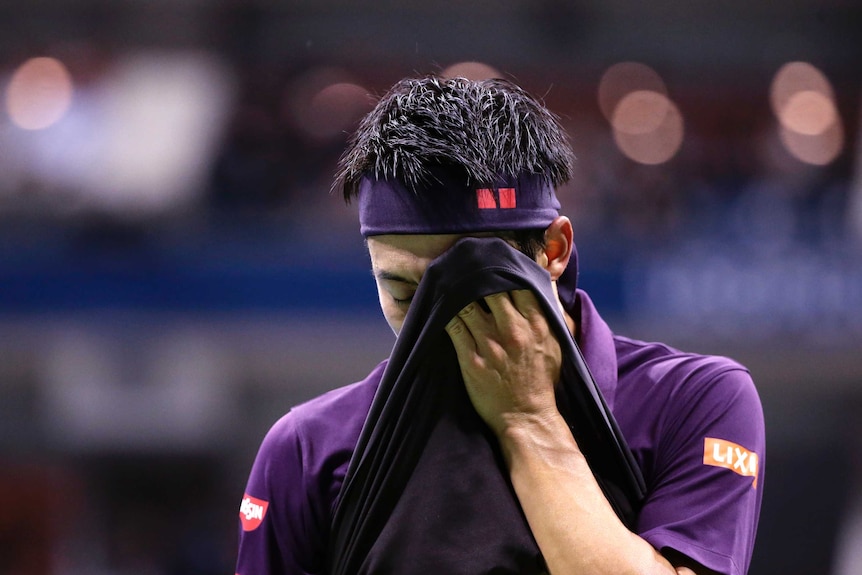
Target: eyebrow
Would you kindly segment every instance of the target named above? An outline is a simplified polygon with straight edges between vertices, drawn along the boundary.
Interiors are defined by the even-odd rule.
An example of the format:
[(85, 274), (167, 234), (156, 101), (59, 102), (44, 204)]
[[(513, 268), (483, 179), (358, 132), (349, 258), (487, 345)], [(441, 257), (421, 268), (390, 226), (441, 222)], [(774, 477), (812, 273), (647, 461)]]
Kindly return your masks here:
[(373, 272), (374, 277), (375, 277), (379, 280), (389, 281), (393, 281), (415, 286), (419, 284), (414, 281), (408, 279), (395, 273), (384, 270), (379, 270), (381, 271)]

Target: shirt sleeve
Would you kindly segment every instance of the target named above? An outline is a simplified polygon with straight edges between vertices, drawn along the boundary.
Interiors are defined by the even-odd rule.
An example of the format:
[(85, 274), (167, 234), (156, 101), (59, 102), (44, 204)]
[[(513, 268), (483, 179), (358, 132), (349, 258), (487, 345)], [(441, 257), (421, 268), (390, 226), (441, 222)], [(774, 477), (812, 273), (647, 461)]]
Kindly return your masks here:
[(718, 572), (728, 575), (745, 575), (750, 562), (760, 510), (764, 480), (765, 446), (764, 422), (761, 403), (748, 371), (718, 363), (695, 369), (672, 394), (663, 426), (661, 444), (656, 454), (656, 473), (648, 487), (648, 495), (639, 517), (637, 532), (658, 550), (673, 549)]
[(315, 517), (310, 500), (304, 462), (303, 443), (297, 419), (293, 413), (287, 413), (271, 428), (264, 439), (253, 464), (239, 511), (239, 542), (236, 575), (313, 575), (319, 572), (319, 566), (314, 563), (321, 555), (320, 549), (319, 522)]

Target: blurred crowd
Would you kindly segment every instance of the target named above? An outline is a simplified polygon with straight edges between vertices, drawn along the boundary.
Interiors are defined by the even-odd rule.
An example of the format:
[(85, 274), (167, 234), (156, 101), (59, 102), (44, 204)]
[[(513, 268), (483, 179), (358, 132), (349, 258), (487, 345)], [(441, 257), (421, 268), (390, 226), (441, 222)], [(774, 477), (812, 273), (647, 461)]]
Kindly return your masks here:
[[(337, 159), (352, 128), (378, 95), (403, 74), (399, 68), (335, 67), (295, 61), (240, 63), (205, 52), (112, 54), (87, 43), (59, 47), (53, 52), (73, 80), (73, 97), (55, 123), (39, 129), (23, 129), (11, 114), (0, 119), (0, 143), (7, 152), (0, 159), (0, 219), (7, 242), (44, 248), (43, 234), (58, 240), (69, 228), (95, 244), (124, 240), (148, 230), (181, 229), (173, 238), (183, 243), (195, 236), (210, 238), (229, 230), (240, 235), (275, 229), (283, 239), (297, 230), (312, 232), (324, 221), (349, 234), (356, 230), (352, 217), (328, 191)], [(597, 90), (601, 70), (594, 70), (586, 82), (579, 71), (520, 74), (515, 79), (544, 99), (566, 124), (579, 159), (575, 178), (561, 193), (565, 211), (575, 218), (579, 236), (638, 248), (691, 238), (769, 247), (791, 243), (820, 246), (844, 246), (858, 237), (854, 180), (858, 165), (858, 87), (836, 78), (835, 124), (841, 129), (839, 147), (824, 162), (799, 159), (783, 138), (781, 120), (770, 110), (768, 76), (729, 86), (721, 80), (670, 78), (667, 82), (681, 119), (678, 147), (659, 162), (636, 159), (621, 144), (611, 120), (602, 116)], [(442, 67), (413, 73), (448, 73)], [(8, 87), (14, 67), (6, 75)]]

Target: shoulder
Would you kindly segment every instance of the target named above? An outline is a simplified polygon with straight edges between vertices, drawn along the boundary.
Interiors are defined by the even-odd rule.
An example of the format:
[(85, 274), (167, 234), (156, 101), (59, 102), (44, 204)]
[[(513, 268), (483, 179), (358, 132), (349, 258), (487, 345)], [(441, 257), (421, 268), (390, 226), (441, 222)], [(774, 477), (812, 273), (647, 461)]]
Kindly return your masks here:
[(723, 356), (684, 352), (661, 343), (647, 342), (615, 336), (619, 366), (619, 377), (615, 414), (633, 437), (642, 437), (645, 430), (639, 429), (646, 421), (654, 434), (650, 441), (653, 448), (686, 438), (691, 440), (704, 433), (725, 435), (728, 440), (737, 439), (751, 443), (762, 444), (763, 426), (762, 405), (750, 372), (738, 362)]
[[(384, 364), (380, 364), (362, 381), (330, 391), (293, 408), (272, 426), (261, 443), (248, 479), (241, 512), (241, 524), (238, 564), (248, 573), (315, 573), (322, 567), (333, 502), (337, 495), (377, 386)], [(243, 517), (243, 509), (259, 510), (256, 516), (250, 511)], [(271, 562), (278, 556), (278, 565)]]
[(385, 361), (379, 365), (362, 381), (331, 390), (306, 402), (297, 405), (284, 415), (270, 428), (261, 445), (260, 454), (277, 460), (280, 453), (299, 451), (305, 467), (314, 464), (309, 458), (329, 456), (335, 454), (352, 452), (377, 388)]
[(675, 379), (708, 379), (727, 372), (739, 372), (747, 374), (748, 370), (738, 362), (727, 357), (682, 351), (666, 344), (658, 342), (648, 342), (615, 335), (614, 340), (620, 372), (636, 372), (639, 376), (658, 381), (671, 377)]
[(724, 573), (744, 573), (750, 560), (760, 509), (765, 449), (765, 433), (762, 406), (750, 373), (743, 365), (727, 357), (684, 352), (666, 345), (615, 337), (620, 372), (614, 414), (644, 474), (648, 491), (638, 522), (637, 531), (658, 549), (673, 549), (716, 571)]
[(692, 409), (698, 407), (701, 411), (711, 405), (715, 410), (732, 403), (760, 410), (760, 401), (752, 377), (747, 368), (735, 360), (722, 356), (685, 352), (662, 343), (641, 341), (615, 335), (619, 372), (618, 394), (623, 395), (623, 404), (651, 404), (653, 408), (659, 405), (672, 405), (678, 408)]

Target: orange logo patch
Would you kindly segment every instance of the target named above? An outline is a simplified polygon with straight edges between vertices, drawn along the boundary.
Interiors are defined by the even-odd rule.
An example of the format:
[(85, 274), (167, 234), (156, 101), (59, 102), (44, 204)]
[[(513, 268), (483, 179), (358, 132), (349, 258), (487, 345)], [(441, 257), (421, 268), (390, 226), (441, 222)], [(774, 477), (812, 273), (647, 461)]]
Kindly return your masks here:
[(703, 464), (726, 468), (740, 475), (754, 478), (752, 487), (756, 488), (757, 482), (759, 460), (757, 454), (737, 444), (725, 440), (706, 437), (704, 443)]
[(245, 494), (241, 503), (239, 514), (243, 530), (246, 531), (251, 531), (257, 528), (262, 522), (268, 507), (268, 502), (263, 500), (258, 499)]

